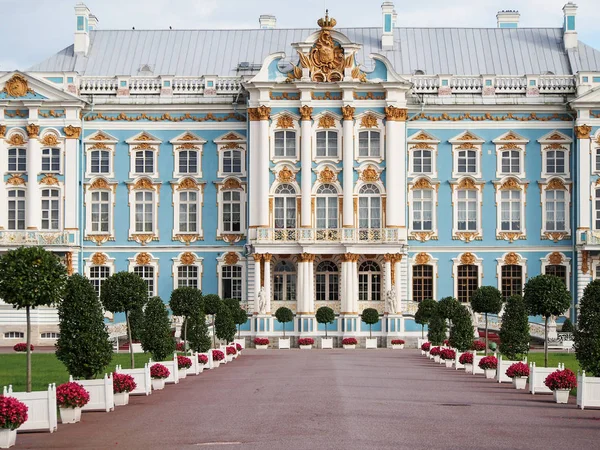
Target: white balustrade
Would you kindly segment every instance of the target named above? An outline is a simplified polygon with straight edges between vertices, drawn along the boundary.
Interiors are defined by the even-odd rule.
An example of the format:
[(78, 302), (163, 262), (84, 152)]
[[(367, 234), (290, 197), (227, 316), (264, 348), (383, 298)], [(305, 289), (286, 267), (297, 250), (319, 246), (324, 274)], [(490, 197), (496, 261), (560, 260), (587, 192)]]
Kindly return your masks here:
[(279, 243), (294, 242), (344, 242), (367, 243), (396, 243), (403, 242), (405, 239), (401, 229), (395, 228), (384, 228), (358, 229), (352, 228), (324, 229), (301, 228), (297, 229), (259, 228), (257, 231), (257, 242)]

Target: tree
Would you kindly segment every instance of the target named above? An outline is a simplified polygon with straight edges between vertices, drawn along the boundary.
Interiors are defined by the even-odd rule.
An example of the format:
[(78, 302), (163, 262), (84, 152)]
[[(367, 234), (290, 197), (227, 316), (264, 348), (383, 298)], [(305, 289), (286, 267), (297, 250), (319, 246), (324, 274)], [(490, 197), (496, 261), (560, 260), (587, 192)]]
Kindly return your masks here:
[(188, 320), (188, 330), (187, 330), (190, 348), (194, 351), (204, 353), (210, 349), (211, 345), (211, 339), (209, 335), (208, 327), (206, 322), (206, 318), (204, 311), (200, 310), (190, 316)]
[(437, 302), (432, 299), (426, 299), (419, 303), (417, 311), (415, 314), (415, 323), (422, 325), (422, 339), (424, 336), (424, 326), (428, 324), (437, 307)]
[(513, 295), (507, 301), (502, 318), (501, 328), (499, 333), (500, 341), (500, 352), (511, 360), (523, 359), (521, 358), (528, 353), (530, 340), (528, 312), (527, 307), (522, 297), (518, 295)]
[(244, 325), (248, 320), (247, 312), (240, 305), (240, 301), (237, 299), (229, 298), (222, 301), (230, 310), (233, 320), (237, 327), (238, 331), (238, 337), (240, 337), (241, 329), (241, 325)]
[(454, 315), (461, 305), (454, 297), (450, 296), (441, 299), (438, 303), (438, 312), (444, 319), (448, 320), (449, 328), (451, 333), (453, 325), (453, 319)]
[(574, 343), (577, 359), (582, 370), (592, 374), (598, 378), (600, 375), (600, 280), (593, 280), (584, 290), (583, 295), (579, 305), (580, 306), (577, 324), (577, 328), (574, 334)]
[(324, 306), (319, 308), (316, 312), (316, 318), (317, 322), (321, 324), (325, 324), (325, 335), (327, 339), (327, 324), (334, 323), (335, 319), (335, 314), (332, 308)]
[(171, 333), (171, 325), (168, 311), (164, 303), (160, 297), (156, 296), (149, 299), (145, 309), (141, 337), (142, 346), (145, 352), (150, 352), (155, 361), (165, 361), (169, 356), (172, 357), (175, 350), (175, 342)]
[(503, 300), (501, 292), (496, 287), (490, 286), (482, 286), (473, 292), (471, 299), (471, 306), (474, 312), (485, 314), (485, 337), (486, 355), (489, 349), (488, 330), (488, 314), (497, 314), (501, 311)]
[(63, 297), (58, 306), (60, 336), (56, 344), (56, 356), (66, 367), (69, 373), (77, 378), (93, 379), (105, 369), (111, 361), (113, 353), (112, 345), (109, 339), (109, 334), (104, 323), (103, 311), (97, 295), (92, 285), (88, 279), (78, 274), (74, 274), (67, 281)]
[(169, 303), (169, 306), (174, 315), (184, 317), (183, 328), (183, 334), (184, 348), (187, 349), (187, 323), (190, 316), (197, 313), (202, 307), (202, 294), (198, 289), (191, 287), (179, 287), (172, 291)]
[(568, 333), (573, 333), (575, 330), (573, 325), (570, 319), (568, 318), (566, 318), (563, 323), (561, 328), (561, 332)]
[(125, 313), (128, 335), (131, 364), (131, 368), (135, 368), (130, 319), (129, 314), (136, 309), (143, 309), (148, 299), (148, 287), (145, 281), (139, 275), (125, 271), (121, 271), (114, 274), (106, 279), (103, 283), (101, 293), (101, 300), (105, 309), (113, 313)]
[(372, 308), (368, 308), (364, 309), (361, 316), (361, 320), (365, 323), (369, 325), (370, 338), (372, 338), (372, 325), (378, 323), (379, 321), (379, 313), (376, 309)]
[(441, 345), (446, 338), (446, 329), (447, 331), (446, 320), (438, 313), (437, 308), (433, 314), (430, 319), (429, 323), (428, 332), (428, 338), (431, 344), (437, 346)]
[(215, 316), (223, 305), (221, 298), (215, 294), (209, 294), (203, 297), (203, 304), (204, 302), (203, 308), (205, 313), (211, 315), (211, 326), (213, 329), (213, 348), (216, 347), (215, 332)]
[(473, 326), (471, 314), (465, 306), (458, 304), (458, 308), (453, 311), (452, 322), (453, 325), (450, 331), (449, 340), (450, 345), (461, 352), (465, 352), (471, 348), (473, 341)]
[(571, 305), (571, 296), (563, 280), (553, 275), (538, 275), (528, 280), (525, 285), (524, 292), (524, 299), (529, 311), (533, 315), (542, 315), (545, 319), (544, 359), (545, 363), (545, 367), (548, 367), (548, 322), (551, 316), (558, 316), (564, 313)]
[(67, 278), (66, 270), (58, 257), (40, 247), (21, 247), (10, 251), (0, 257), (0, 297), (7, 303), (18, 309), (25, 309), (26, 313), (26, 388), (27, 392), (31, 392), (31, 322), (30, 318), (31, 310), (41, 306), (49, 306), (59, 302), (64, 290)]
[(275, 314), (276, 318), (279, 322), (283, 324), (283, 335), (285, 338), (285, 325), (287, 322), (291, 322), (293, 319), (293, 313), (289, 308), (285, 307), (281, 307), (276, 310)]
[(215, 319), (215, 333), (218, 338), (226, 341), (226, 344), (232, 342), (235, 336), (236, 331), (236, 327), (230, 310), (228, 307), (221, 307), (217, 313)]
[(144, 308), (138, 307), (130, 311), (129, 316), (129, 322), (131, 329), (131, 338), (133, 342), (141, 341), (144, 330)]

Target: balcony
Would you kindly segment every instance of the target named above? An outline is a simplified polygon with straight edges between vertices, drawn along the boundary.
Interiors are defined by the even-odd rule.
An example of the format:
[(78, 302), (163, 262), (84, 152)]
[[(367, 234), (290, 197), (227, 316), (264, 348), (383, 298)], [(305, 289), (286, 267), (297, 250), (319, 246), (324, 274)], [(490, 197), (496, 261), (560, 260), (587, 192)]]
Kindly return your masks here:
[(406, 242), (406, 229), (396, 228), (361, 229), (355, 228), (321, 229), (306, 228), (290, 229), (262, 228), (258, 228), (256, 242), (259, 243), (292, 243), (297, 242), (302, 244), (319, 243), (392, 243), (397, 244)]
[(0, 231), (0, 245), (9, 246), (71, 246), (77, 244), (75, 231), (59, 231), (55, 232), (43, 231)]

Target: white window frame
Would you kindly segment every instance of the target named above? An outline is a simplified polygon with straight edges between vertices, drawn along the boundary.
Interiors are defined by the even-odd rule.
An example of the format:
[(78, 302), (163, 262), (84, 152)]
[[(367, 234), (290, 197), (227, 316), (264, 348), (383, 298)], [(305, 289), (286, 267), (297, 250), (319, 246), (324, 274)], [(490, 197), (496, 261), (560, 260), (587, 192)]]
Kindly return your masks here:
[(548, 253), (544, 258), (540, 258), (541, 264), (541, 274), (545, 274), (546, 267), (555, 265), (560, 266), (564, 266), (566, 269), (566, 286), (569, 291), (570, 289), (571, 275), (571, 258), (566, 256), (563, 252), (555, 252), (561, 255), (562, 260), (561, 260), (560, 264), (553, 264), (549, 261), (553, 253)]
[(203, 257), (198, 257), (196, 253), (191, 253), (193, 260), (192, 264), (186, 263), (182, 260), (186, 257), (183, 255), (190, 256), (185, 253), (181, 253), (176, 257), (171, 259), (173, 260), (172, 267), (173, 289), (177, 289), (179, 286), (179, 267), (195, 267), (198, 272), (197, 285), (197, 289), (202, 290), (203, 266)]
[[(12, 231), (23, 231), (27, 229), (27, 195), (26, 188), (22, 187), (14, 187), (6, 190), (6, 212), (4, 222), (7, 230)], [(24, 213), (24, 220), (23, 218), (24, 225), (23, 229), (18, 227), (18, 222), (19, 220), (17, 216), (15, 219), (15, 223), (17, 226), (16, 228), (9, 228), (9, 220), (8, 213), (9, 209), (8, 205), (12, 198), (9, 196), (10, 192), (15, 192), (15, 196), (19, 192), (23, 192), (24, 196), (22, 197), (13, 197), (17, 202), (22, 200), (24, 205), (23, 211)], [(18, 213), (18, 208), (16, 208), (14, 213)]]
[[(143, 132), (125, 141), (129, 146), (130, 163), (129, 174), (129, 178), (131, 179), (139, 177), (148, 177), (154, 179), (159, 177), (159, 164), (160, 144), (163, 142), (146, 132)], [(151, 151), (153, 159), (153, 171), (150, 173), (145, 172), (141, 173), (136, 172), (136, 155), (138, 151)]]
[[(482, 177), (481, 161), (482, 157), (482, 145), (485, 141), (469, 131), (466, 131), (448, 141), (452, 144), (453, 163), (452, 172), (452, 178), (471, 177), (477, 179), (481, 179)], [(459, 153), (462, 151), (475, 151), (475, 172), (461, 173), (458, 169)]]
[(128, 272), (134, 273), (136, 267), (153, 267), (153, 290), (149, 292), (148, 296), (150, 297), (157, 296), (159, 291), (158, 287), (159, 277), (159, 259), (155, 257), (149, 252), (150, 260), (145, 264), (138, 264), (137, 259), (140, 253), (136, 253), (133, 257), (128, 258)]
[[(431, 179), (436, 179), (438, 176), (437, 160), (438, 154), (438, 146), (440, 141), (433, 136), (421, 130), (414, 134), (408, 138), (408, 168), (407, 172), (409, 177), (420, 178), (424, 176)], [(431, 172), (427, 173), (416, 172), (413, 170), (414, 166), (414, 151), (418, 151), (421, 150), (428, 150), (432, 152), (432, 168)]]
[[(27, 145), (25, 144), (21, 146), (9, 146), (6, 151), (6, 173), (19, 173), (23, 174), (27, 172)], [(11, 151), (15, 151), (15, 166), (17, 170), (10, 170), (10, 159), (9, 152)], [(24, 153), (24, 166), (25, 166), (23, 170), (19, 170), (19, 160), (20, 158), (19, 153)], [(1, 174), (4, 175), (4, 173)]]
[[(558, 131), (551, 131), (538, 140), (542, 156), (541, 178), (546, 179), (557, 177), (567, 179), (571, 178), (570, 157), (571, 145), (573, 141), (571, 138)], [(565, 173), (547, 173), (547, 161), (548, 151), (555, 151), (557, 150), (561, 150), (565, 152)]]
[[(320, 230), (332, 230), (342, 228), (342, 208), (340, 208), (340, 200), (343, 196), (342, 191), (336, 182), (325, 182), (321, 183), (316, 183), (313, 196), (314, 202), (314, 209), (313, 213), (314, 221), (313, 227)], [(318, 215), (319, 207), (318, 203), (320, 198), (326, 198), (328, 203), (330, 199), (334, 199), (337, 213), (335, 218), (337, 226), (332, 228), (328, 227), (318, 227), (318, 222), (319, 218)], [(319, 190), (324, 186), (329, 186), (330, 185), (335, 189), (335, 193), (319, 193)], [(326, 221), (329, 222), (332, 218), (326, 216)], [(328, 216), (328, 210), (326, 214)]]
[[(92, 236), (106, 236), (108, 241), (115, 238), (114, 220), (116, 197), (116, 192), (117, 182), (109, 182), (105, 177), (97, 177), (84, 185), (85, 197), (85, 235), (88, 240)], [(109, 193), (109, 228), (108, 232), (97, 231), (93, 231), (92, 220), (92, 193), (105, 191)]]
[(501, 257), (496, 259), (497, 263), (496, 271), (497, 283), (497, 287), (500, 292), (502, 292), (502, 267), (506, 265), (516, 265), (522, 267), (522, 284), (521, 288), (522, 290), (528, 278), (527, 263), (527, 258), (523, 258), (522, 254), (516, 253), (518, 260), (513, 264), (507, 264), (506, 257), (510, 254), (505, 252)]
[[(453, 235), (453, 239), (463, 239), (462, 233), (475, 233), (475, 239), (479, 240), (483, 238), (482, 221), (483, 182), (474, 180), (470, 177), (465, 177), (455, 182), (451, 182), (452, 190), (453, 227), (452, 231)], [(458, 192), (465, 189), (476, 191), (476, 201), (477, 225), (475, 230), (459, 230), (458, 225), (459, 218), (458, 215)]]
[[(57, 174), (61, 174), (63, 166), (63, 152), (61, 147), (60, 148), (59, 144), (50, 146), (43, 145), (40, 150), (40, 173)], [(54, 152), (58, 153), (57, 157), (58, 159), (58, 169), (52, 168), (55, 159)], [(50, 169), (47, 170), (43, 168), (44, 160), (49, 159)], [(45, 155), (44, 152), (49, 152), (49, 155)]]
[[(218, 238), (222, 239), (224, 235), (239, 235), (246, 236), (246, 208), (247, 196), (246, 191), (247, 185), (239, 180), (234, 178), (228, 178), (224, 183), (217, 186), (218, 221), (217, 234)], [(223, 218), (224, 214), (224, 196), (225, 192), (240, 192), (240, 231), (225, 231), (225, 226)], [(235, 182), (227, 183), (228, 180), (234, 180)]]
[[(542, 216), (541, 239), (550, 239), (549, 234), (552, 233), (558, 233), (558, 235), (564, 235), (565, 238), (571, 236), (571, 224), (570, 220), (571, 204), (571, 182), (567, 182), (558, 177), (549, 179), (544, 182), (539, 182), (542, 208)], [(546, 192), (549, 190), (555, 190), (562, 185), (564, 186), (566, 206), (565, 215), (565, 231), (546, 230), (546, 215), (547, 211), (546, 196)], [(593, 192), (592, 194), (592, 204), (594, 203)], [(591, 224), (594, 225), (595, 221)]]
[[(217, 146), (217, 150), (219, 157), (219, 165), (217, 175), (218, 178), (227, 178), (233, 176), (242, 178), (247, 176), (246, 159), (246, 153), (247, 149), (246, 138), (240, 134), (235, 132), (230, 132), (214, 140), (214, 142)], [(223, 160), (225, 151), (236, 150), (241, 152), (241, 171), (237, 173), (229, 173), (224, 171), (224, 162)]]
[(4, 339), (11, 339), (9, 340), (18, 339), (25, 339), (25, 334), (24, 332), (16, 331), (6, 331), (8, 332), (4, 332), (3, 337), (4, 335)]
[[(190, 132), (184, 132), (169, 142), (173, 145), (173, 178), (193, 177), (200, 178), (203, 176), (202, 167), (202, 162), (204, 146), (207, 141), (195, 134)], [(183, 151), (197, 151), (197, 159), (196, 172), (181, 172), (179, 169), (179, 154)]]
[[(299, 203), (301, 196), (301, 190), (297, 183), (295, 181), (291, 182), (277, 182), (272, 185), (270, 201), (273, 201), (273, 206), (270, 219), (273, 229), (284, 230), (295, 230), (300, 228), (300, 217), (301, 209)], [(275, 214), (276, 204), (276, 200), (278, 197), (293, 198), (295, 207), (295, 227), (291, 228), (284, 227), (280, 228), (276, 228), (276, 218)], [(278, 194), (277, 192), (278, 188), (283, 185), (291, 185), (295, 190), (295, 194)], [(286, 212), (285, 217), (287, 222), (287, 214)]]
[[(299, 117), (288, 112), (284, 112), (276, 114), (272, 118), (270, 128), (270, 154), (271, 160), (277, 163), (282, 162), (282, 161), (295, 163), (299, 161), (300, 155), (300, 142), (301, 130), (299, 121)], [(280, 131), (288, 131), (295, 132), (295, 154), (291, 156), (275, 156), (275, 133)], [(292, 119), (290, 125), (288, 117)], [(287, 127), (283, 127), (285, 123)]]
[[(141, 177), (133, 183), (129, 183), (129, 208), (130, 214), (129, 237), (130, 240), (137, 240), (135, 236), (146, 235), (152, 235), (152, 240), (157, 240), (159, 236), (158, 220), (159, 212), (160, 184), (154, 184), (145, 177)], [(152, 232), (142, 231), (136, 231), (136, 192), (151, 192), (153, 195), (153, 216), (152, 220), (153, 230)], [(145, 185), (149, 187), (144, 187)]]
[[(408, 232), (416, 239), (421, 240), (420, 238), (415, 237), (417, 233), (424, 238), (423, 240), (428, 240), (437, 238), (438, 234), (437, 213), (439, 183), (434, 183), (426, 177), (421, 177), (421, 178), (408, 182), (408, 193), (407, 191), (409, 213), (408, 220)], [(432, 193), (432, 230), (415, 230), (413, 227), (413, 221), (415, 200), (414, 193), (416, 191), (420, 191), (423, 190), (430, 190)], [(421, 233), (425, 233), (422, 236)]]
[[(496, 146), (496, 159), (497, 163), (496, 168), (496, 178), (501, 178), (507, 176), (512, 176), (522, 179), (526, 177), (525, 166), (525, 162), (526, 146), (530, 141), (512, 131), (508, 131), (492, 141)], [(515, 151), (519, 153), (519, 172), (504, 172), (502, 164), (502, 154), (506, 151)]]
[[(116, 271), (115, 258), (111, 258), (108, 254), (104, 253), (99, 253), (104, 261), (104, 264), (99, 265), (94, 263), (95, 258), (93, 257), (97, 254), (94, 253), (83, 259), (85, 263), (84, 267), (84, 271), (85, 275), (88, 279), (93, 280), (90, 275), (92, 267), (109, 267), (109, 276), (112, 276)], [(110, 317), (112, 313), (105, 312), (105, 316)]]
[[(357, 265), (357, 294), (358, 302), (374, 302), (377, 304), (385, 300), (385, 281), (384, 277), (385, 273), (385, 269), (379, 261), (375, 260), (360, 260)], [(361, 275), (367, 275), (368, 279), (367, 285), (366, 300), (361, 300), (361, 286), (360, 279)], [(374, 292), (372, 289), (373, 277), (379, 275), (379, 299), (373, 299)], [(371, 271), (361, 271), (362, 264), (373, 263), (379, 267), (379, 272)]]
[[(432, 266), (433, 272), (433, 299), (438, 299), (437, 295), (438, 289), (437, 290), (438, 268), (438, 258), (434, 258), (430, 253), (424, 252), (422, 253), (416, 253), (412, 255), (409, 260), (408, 275), (408, 281), (409, 299), (414, 302), (413, 289), (413, 267), (420, 265), (428, 265)], [(426, 255), (428, 259), (426, 263), (421, 263), (417, 262), (418, 255)]]
[[(341, 120), (341, 116), (328, 111), (328, 112), (319, 113), (313, 117), (312, 136), (311, 135), (313, 152), (312, 156), (312, 160), (316, 163), (330, 162), (337, 163), (342, 160), (343, 152), (343, 126)], [(322, 131), (335, 132), (337, 133), (337, 154), (335, 157), (327, 156), (317, 156), (317, 133)], [(334, 119), (332, 124), (330, 119)]]
[[(62, 230), (63, 226), (63, 200), (62, 189), (59, 187), (55, 187), (45, 186), (40, 189), (40, 230), (47, 231), (54, 231), (54, 232)], [(43, 203), (45, 199), (43, 195), (44, 191), (55, 192), (59, 193), (56, 197), (50, 196), (49, 198), (51, 202), (55, 200), (58, 202), (58, 227), (56, 228), (49, 227), (45, 229), (42, 225), (44, 220), (52, 221), (52, 218), (44, 219), (43, 216), (44, 212)], [(52, 209), (47, 210), (51, 213)]]
[[(45, 340), (55, 340), (60, 338), (60, 332), (46, 331), (48, 332), (44, 332), (40, 333), (40, 339)], [(50, 335), (52, 336), (47, 336)]]
[[(86, 163), (86, 167), (85, 178), (89, 179), (99, 177), (103, 177), (107, 179), (111, 179), (115, 178), (114, 167), (114, 161), (116, 149), (117, 139), (101, 131), (99, 131), (90, 135), (84, 140)], [(91, 157), (91, 152), (97, 150), (109, 151), (109, 173), (98, 173), (92, 172)]]
[[(462, 265), (474, 265), (478, 267), (478, 278), (479, 276), (478, 285), (479, 287), (483, 286), (484, 269), (483, 266), (483, 258), (478, 257), (475, 253), (470, 253), (466, 252), (458, 255), (454, 258), (452, 258), (453, 265), (452, 269), (453, 289), (453, 296), (458, 299), (458, 267)], [(466, 258), (473, 260), (467, 264)]]
[[(386, 139), (385, 126), (383, 121), (384, 117), (383, 115), (370, 111), (365, 111), (364, 113), (360, 114), (356, 117), (354, 131), (354, 159), (359, 162), (372, 161), (380, 164), (384, 159), (385, 151), (385, 143)], [(379, 148), (379, 156), (360, 156), (360, 133), (364, 131), (373, 131), (378, 132), (380, 137)], [(365, 122), (366, 117), (369, 116), (376, 118), (376, 125), (368, 127)]]
[[(497, 182), (494, 182), (495, 190), (496, 218), (496, 238), (509, 240), (511, 243), (517, 234), (519, 239), (523, 239), (527, 236), (526, 225), (526, 196), (528, 183), (522, 183), (516, 178), (512, 176), (508, 176)], [(520, 197), (519, 202), (520, 226), (520, 230), (502, 230), (502, 192), (520, 192)]]
[[(314, 296), (315, 302), (337, 302), (341, 301), (342, 292), (340, 288), (341, 280), (341, 270), (340, 265), (335, 260), (331, 259), (325, 259), (314, 264), (315, 276), (315, 287)], [(325, 300), (317, 300), (317, 286), (318, 284), (317, 275), (321, 275), (325, 277), (324, 282), (325, 292)], [(330, 300), (329, 297), (331, 293), (331, 288), (334, 284), (329, 280), (333, 275), (337, 276), (338, 281), (337, 286), (337, 299), (333, 300)], [(336, 266), (337, 271), (318, 271), (319, 266), (324, 263), (330, 263)]]
[[(173, 224), (172, 237), (174, 240), (179, 238), (181, 236), (193, 236), (195, 241), (204, 239), (202, 217), (204, 201), (204, 183), (198, 183), (191, 177), (185, 177), (172, 184)], [(196, 218), (197, 230), (194, 232), (183, 232), (179, 231), (180, 221), (179, 217), (180, 195), (183, 192), (193, 192), (197, 193), (197, 201)]]
[[(245, 258), (238, 252), (234, 252), (238, 258), (237, 262), (233, 265), (241, 267), (241, 293), (242, 297), (241, 302), (247, 302), (246, 289), (247, 277), (245, 276), (246, 272), (246, 266), (247, 262)], [(222, 278), (222, 267), (232, 264), (227, 264), (226, 260), (228, 253), (224, 253), (219, 257), (217, 259), (217, 266), (218, 288), (218, 295), (223, 299)], [(269, 282), (266, 278), (264, 282)]]

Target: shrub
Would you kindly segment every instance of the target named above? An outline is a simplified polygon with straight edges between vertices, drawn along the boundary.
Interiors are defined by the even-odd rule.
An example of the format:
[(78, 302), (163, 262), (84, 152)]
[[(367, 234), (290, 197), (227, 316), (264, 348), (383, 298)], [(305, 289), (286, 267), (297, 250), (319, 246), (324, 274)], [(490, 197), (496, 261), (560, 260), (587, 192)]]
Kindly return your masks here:
[(464, 354), (463, 352), (459, 358), (459, 363), (464, 365), (467, 364), (473, 364), (474, 358), (473, 354), (469, 352), (465, 352)]
[(530, 336), (529, 331), (529, 320), (526, 305), (521, 296), (515, 296), (510, 297), (507, 301), (502, 319), (501, 329), (499, 333), (500, 341), (500, 352), (511, 360), (520, 359), (528, 353)]
[(225, 359), (225, 354), (220, 350), (215, 350), (212, 350), (213, 361), (221, 361)]
[(258, 337), (254, 339), (254, 344), (257, 345), (268, 345), (270, 341), (269, 340), (268, 338), (258, 338)]
[(237, 343), (235, 345), (237, 351), (240, 352), (243, 350), (243, 346), (242, 348), (241, 344)]
[(482, 286), (474, 291), (471, 297), (471, 306), (474, 312), (485, 314), (485, 343), (484, 350), (488, 348), (489, 341), (488, 336), (488, 314), (497, 314), (501, 311), (503, 299), (500, 291), (495, 286)]
[(422, 339), (424, 336), (424, 326), (429, 324), (431, 318), (435, 312), (437, 308), (437, 302), (432, 299), (426, 299), (419, 303), (417, 311), (414, 317), (415, 323), (420, 324), (422, 328)]
[(186, 357), (187, 356), (178, 355), (177, 357), (178, 369), (187, 369), (191, 367), (192, 366), (192, 362), (190, 358)]
[[(26, 352), (27, 350), (27, 344), (25, 343), (18, 343), (14, 345), (13, 350), (16, 352)], [(34, 351), (34, 347), (31, 343), (30, 346), (30, 351)]]
[(184, 318), (183, 329), (183, 350), (180, 351), (185, 351), (185, 347), (187, 342), (187, 319), (201, 310), (203, 306), (202, 303), (202, 293), (197, 289), (192, 287), (186, 286), (184, 287), (179, 287), (173, 290), (170, 297), (169, 306), (175, 316), (180, 316)]
[(573, 325), (570, 319), (568, 318), (566, 318), (563, 323), (561, 328), (561, 332), (568, 333), (573, 333), (575, 330)]
[(342, 341), (342, 345), (357, 345), (357, 339), (352, 337), (348, 337), (350, 338), (344, 338)]
[(486, 356), (481, 359), (479, 363), (479, 367), (484, 370), (489, 369), (497, 369), (497, 367), (498, 361), (496, 357), (492, 356)]
[(219, 339), (223, 340), (227, 343), (231, 342), (235, 338), (236, 330), (236, 326), (231, 313), (230, 309), (226, 307), (222, 307), (216, 314), (215, 323), (215, 331), (216, 335)]
[(195, 352), (202, 353), (208, 352), (211, 347), (211, 340), (205, 314), (202, 310), (200, 310), (190, 316), (187, 322), (187, 337), (190, 348)]
[(144, 314), (144, 323), (142, 335), (142, 347), (145, 352), (150, 352), (154, 360), (163, 361), (172, 356), (175, 349), (175, 342), (171, 334), (171, 324), (166, 306), (160, 297), (152, 297), (147, 303)]
[(580, 304), (577, 329), (574, 334), (574, 343), (577, 359), (581, 369), (600, 378), (600, 280), (593, 280), (585, 289)]
[(527, 364), (522, 362), (512, 364), (506, 371), (506, 375), (510, 378), (523, 377), (528, 377), (530, 372), (529, 368)]
[(213, 347), (216, 347), (215, 319), (215, 316), (224, 305), (221, 299), (218, 295), (214, 294), (208, 294), (203, 297), (203, 307), (205, 314), (211, 315), (211, 325), (213, 328)]
[(0, 395), (0, 429), (4, 429), (15, 430), (28, 420), (28, 407), (23, 403), (13, 397)]
[(80, 408), (86, 405), (90, 399), (89, 393), (82, 385), (75, 382), (69, 382), (57, 386), (56, 391), (57, 406), (64, 408)]
[(453, 349), (447, 348), (445, 348), (441, 350), (440, 354), (440, 358), (444, 360), (451, 360), (455, 359), (456, 353)]
[(226, 349), (226, 354), (229, 355), (233, 355), (237, 354), (237, 352), (234, 346), (227, 346)]
[(430, 355), (435, 356), (441, 356), (441, 348), (438, 346), (431, 348), (430, 353)]
[(208, 364), (208, 357), (204, 354), (198, 354), (198, 360), (199, 364), (205, 365)]
[(285, 338), (286, 324), (286, 323), (291, 322), (293, 319), (293, 313), (289, 308), (285, 307), (281, 307), (276, 310), (275, 315), (275, 316), (278, 321), (279, 322), (283, 324), (283, 335)]
[(405, 341), (401, 339), (393, 339), (392, 341), (391, 339), (391, 344), (394, 345), (404, 345), (405, 343)]
[(426, 352), (430, 350), (431, 346), (431, 344), (430, 342), (426, 342), (422, 344), (421, 349), (421, 350), (426, 351)]
[(473, 342), (473, 336), (474, 332), (471, 314), (465, 306), (459, 304), (459, 307), (455, 309), (453, 319), (453, 325), (450, 332), (449, 344), (459, 351), (463, 352), (469, 349)]
[(429, 341), (434, 345), (441, 345), (446, 337), (446, 332), (447, 328), (445, 319), (437, 313), (434, 313), (429, 322), (428, 335)]
[(369, 333), (370, 333), (369, 337), (372, 338), (372, 325), (378, 323), (379, 321), (379, 312), (374, 308), (367, 308), (365, 309), (364, 309), (361, 316), (361, 320), (365, 323), (369, 325)]
[(130, 392), (134, 390), (137, 386), (137, 385), (132, 376), (127, 374), (122, 374), (114, 372), (113, 375), (113, 391), (115, 394), (118, 393)]
[(332, 308), (324, 306), (319, 308), (316, 312), (316, 319), (318, 323), (325, 325), (325, 337), (327, 338), (327, 327), (329, 323), (334, 323), (335, 319), (335, 314)]
[(472, 350), (478, 351), (482, 351), (486, 349), (485, 342), (484, 342), (480, 340), (475, 340), (477, 341), (474, 341), (471, 347)]
[(313, 345), (314, 343), (314, 339), (312, 338), (302, 338), (298, 339), (298, 345), (303, 345), (301, 346), (309, 345)]
[(170, 374), (170, 373), (169, 369), (165, 366), (161, 364), (153, 364), (150, 368), (151, 379), (152, 378), (161, 379), (168, 378)]
[(558, 370), (548, 375), (544, 382), (544, 383), (551, 391), (567, 389), (570, 390), (577, 387), (577, 381), (575, 373), (569, 369), (565, 369), (563, 370)]
[(450, 327), (450, 331), (453, 326), (454, 316), (461, 305), (454, 297), (448, 296), (450, 297), (445, 297), (439, 300), (438, 307), (437, 311), (443, 318), (449, 321)]

